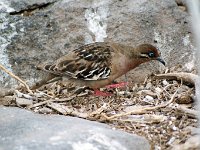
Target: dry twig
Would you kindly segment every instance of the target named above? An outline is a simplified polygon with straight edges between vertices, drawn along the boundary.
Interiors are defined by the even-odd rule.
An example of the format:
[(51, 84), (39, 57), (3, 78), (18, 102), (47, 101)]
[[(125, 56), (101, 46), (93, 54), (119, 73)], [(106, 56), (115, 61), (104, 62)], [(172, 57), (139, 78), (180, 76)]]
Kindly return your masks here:
[(81, 113), (76, 110), (76, 109), (68, 107), (69, 106), (59, 105), (61, 104), (50, 102), (52, 103), (48, 103), (47, 106), (51, 108), (64, 115), (71, 115), (76, 116), (82, 118), (87, 118), (88, 116), (88, 114), (86, 113)]
[[(143, 115), (135, 115), (130, 117), (130, 119), (125, 119), (121, 120), (120, 121), (127, 122), (143, 123), (144, 125), (144, 123), (147, 124), (158, 123), (162, 122), (167, 119), (167, 117), (163, 115), (147, 114)], [(118, 121), (119, 121), (117, 118), (116, 120)], [(115, 119), (112, 119), (114, 120), (115, 120)]]
[(185, 114), (192, 118), (197, 118), (198, 112), (198, 111), (191, 109), (189, 109), (183, 106), (177, 104), (175, 107), (176, 110), (182, 114)]
[(96, 110), (89, 114), (89, 118), (90, 117), (94, 115), (100, 114), (105, 110), (107, 109), (108, 105), (107, 103), (104, 103), (103, 106), (102, 106)]
[(105, 116), (106, 120), (112, 120), (116, 118), (118, 118), (124, 116), (135, 114), (143, 114), (147, 112), (147, 111), (151, 111), (157, 109), (165, 107), (174, 102), (174, 100), (179, 88), (177, 88), (177, 89), (173, 95), (172, 95), (171, 99), (167, 102), (163, 104), (158, 105), (153, 107), (146, 107), (141, 109), (135, 110), (128, 112), (114, 115), (109, 117), (104, 114), (103, 115), (104, 118)]
[(190, 73), (181, 72), (179, 73), (173, 73), (161, 74), (155, 75), (155, 78), (159, 79), (163, 79), (176, 80), (181, 80), (185, 83), (188, 83), (193, 85), (194, 86), (197, 79), (199, 78), (198, 75)]
[(33, 93), (30, 89), (28, 85), (21, 79), (17, 76), (13, 74), (13, 73), (9, 71), (4, 67), (0, 64), (0, 69), (7, 73), (8, 74), (12, 77), (14, 78), (24, 85), (29, 93), (33, 94)]
[(43, 101), (30, 106), (27, 108), (29, 109), (43, 105), (51, 102), (64, 102), (69, 101), (75, 98), (76, 96), (75, 95), (67, 98), (57, 99), (52, 99)]

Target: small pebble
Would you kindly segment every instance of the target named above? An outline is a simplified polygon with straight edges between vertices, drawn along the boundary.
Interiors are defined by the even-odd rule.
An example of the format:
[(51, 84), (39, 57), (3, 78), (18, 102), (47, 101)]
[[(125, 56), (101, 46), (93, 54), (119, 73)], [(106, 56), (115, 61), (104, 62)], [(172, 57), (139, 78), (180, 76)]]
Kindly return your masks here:
[(176, 99), (176, 103), (181, 104), (189, 104), (194, 102), (193, 98), (189, 95), (188, 94), (184, 94), (182, 95)]
[(145, 98), (146, 99), (149, 101), (153, 101), (154, 99), (152, 96), (146, 95)]
[(161, 131), (164, 135), (166, 132), (166, 130)]
[(170, 117), (171, 120), (174, 121), (176, 120), (176, 117)]
[(22, 106), (26, 106), (34, 104), (33, 103), (33, 101), (29, 99), (22, 98), (16, 97), (16, 101), (17, 105)]
[(167, 86), (168, 85), (169, 85), (168, 81), (164, 80), (162, 81), (163, 85)]
[(176, 128), (178, 127), (174, 126), (171, 128), (175, 131), (178, 129)]

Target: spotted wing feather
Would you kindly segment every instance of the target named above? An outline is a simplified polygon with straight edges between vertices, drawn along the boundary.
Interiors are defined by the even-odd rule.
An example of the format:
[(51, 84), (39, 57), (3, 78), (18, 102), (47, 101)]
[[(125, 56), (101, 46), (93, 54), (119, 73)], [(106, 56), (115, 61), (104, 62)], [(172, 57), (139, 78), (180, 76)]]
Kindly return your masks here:
[(88, 80), (98, 80), (107, 79), (109, 76), (111, 72), (111, 67), (110, 69), (111, 63), (111, 53), (113, 50), (110, 46), (104, 43), (95, 43), (86, 45), (74, 50), (71, 52), (71, 56), (69, 56), (70, 54), (67, 55), (57, 60), (54, 64), (50, 65), (45, 65), (42, 69), (58, 75), (65, 76), (67, 76), (75, 79)]

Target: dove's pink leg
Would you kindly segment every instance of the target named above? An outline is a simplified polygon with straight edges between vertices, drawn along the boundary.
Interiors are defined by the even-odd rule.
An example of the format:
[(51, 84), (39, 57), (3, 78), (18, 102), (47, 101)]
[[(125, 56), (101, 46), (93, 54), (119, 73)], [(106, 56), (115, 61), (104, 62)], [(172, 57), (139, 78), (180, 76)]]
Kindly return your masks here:
[[(114, 88), (119, 88), (126, 87), (128, 84), (128, 82), (120, 82), (122, 83), (113, 84), (105, 86), (105, 88), (109, 89)], [(98, 90), (94, 90), (94, 95), (97, 96), (112, 96), (113, 94), (112, 93), (104, 92)]]
[(112, 93), (104, 92), (98, 90), (94, 90), (94, 95), (97, 96), (112, 96), (113, 94)]

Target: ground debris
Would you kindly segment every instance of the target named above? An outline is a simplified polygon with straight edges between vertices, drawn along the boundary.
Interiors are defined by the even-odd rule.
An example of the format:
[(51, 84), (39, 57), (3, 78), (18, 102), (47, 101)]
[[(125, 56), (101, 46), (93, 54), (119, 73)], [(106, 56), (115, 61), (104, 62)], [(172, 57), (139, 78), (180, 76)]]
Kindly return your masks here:
[[(8, 101), (7, 106), (17, 106), (26, 108), (35, 112), (47, 114), (56, 114), (69, 115), (91, 120), (102, 122), (110, 125), (114, 128), (121, 129), (130, 133), (138, 134), (147, 138), (152, 143), (153, 147), (152, 149), (173, 149), (187, 147), (191, 148), (192, 144), (189, 143), (196, 142), (189, 128), (197, 128), (197, 110), (195, 110), (193, 102), (195, 101), (194, 94), (194, 81), (197, 77), (197, 75), (190, 73), (177, 72), (175, 73), (167, 73), (146, 78), (145, 82), (138, 84), (130, 83), (124, 87), (117, 88), (112, 88), (112, 86), (102, 89), (106, 92), (113, 93), (113, 96), (103, 97), (97, 97), (93, 95), (91, 90), (84, 87), (79, 89), (77, 88), (69, 87), (72, 85), (59, 81), (58, 81), (44, 85), (38, 89), (32, 90), (31, 93), (19, 88), (13, 92), (13, 96), (7, 96)], [(4, 99), (5, 102), (6, 97), (0, 98), (0, 102)], [(195, 148), (198, 143), (193, 147)]]

